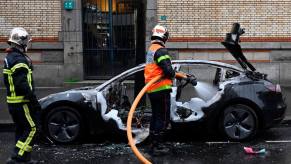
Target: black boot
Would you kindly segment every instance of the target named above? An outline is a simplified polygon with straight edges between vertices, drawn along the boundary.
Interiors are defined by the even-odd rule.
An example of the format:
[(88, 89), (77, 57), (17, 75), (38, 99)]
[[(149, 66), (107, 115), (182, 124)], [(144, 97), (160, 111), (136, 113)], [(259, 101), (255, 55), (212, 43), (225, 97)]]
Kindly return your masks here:
[(39, 164), (40, 162), (36, 160), (31, 160), (26, 163), (28, 164)]
[(31, 160), (31, 153), (29, 152), (24, 152), (26, 153), (22, 155), (24, 156), (20, 156), (15, 152), (18, 152), (16, 148), (16, 151), (12, 153), (11, 159), (10, 157), (6, 162), (8, 164), (36, 164), (40, 162), (33, 160)]
[(15, 159), (10, 158), (6, 160), (6, 164), (16, 164), (18, 162), (14, 160)]
[(39, 164), (40, 162), (35, 160), (31, 160), (27, 161), (19, 160), (11, 158), (9, 158), (6, 162), (6, 164)]
[(27, 164), (28, 161), (21, 160), (16, 158), (9, 158), (6, 162), (6, 164)]
[(164, 145), (163, 144), (163, 136), (160, 132), (159, 134), (153, 134), (152, 147), (151, 146), (152, 155), (156, 156), (165, 155), (169, 153), (170, 149)]
[(171, 150), (167, 147), (161, 144), (156, 145), (158, 146), (154, 146), (152, 152), (154, 153), (151, 153), (155, 156), (167, 155), (170, 151)]

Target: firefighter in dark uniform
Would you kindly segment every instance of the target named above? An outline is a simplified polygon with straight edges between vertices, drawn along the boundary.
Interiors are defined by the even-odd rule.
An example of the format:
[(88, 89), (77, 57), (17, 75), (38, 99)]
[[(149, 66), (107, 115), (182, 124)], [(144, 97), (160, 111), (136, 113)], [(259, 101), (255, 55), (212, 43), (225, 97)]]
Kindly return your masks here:
[(8, 108), (12, 118), (16, 126), (15, 137), (16, 142), (11, 158), (7, 160), (7, 163), (37, 163), (31, 160), (31, 155), (32, 147), (35, 141), (38, 129), (37, 113), (40, 109), (40, 106), (36, 97), (34, 93), (34, 85), (32, 76), (32, 72), (33, 68), (32, 65), (31, 60), (25, 53), (27, 50), (28, 43), (31, 41), (31, 37), (24, 28), (19, 27), (12, 29), (10, 33), (8, 43), (11, 47), (6, 50), (8, 53), (4, 61), (4, 67), (3, 71), (4, 77), (4, 83), (6, 87), (7, 91), (7, 98)]
[[(160, 25), (157, 25), (152, 29), (151, 44), (147, 52), (146, 59), (146, 64), (144, 72), (145, 84), (157, 76), (161, 75), (164, 77), (149, 87), (147, 91), (151, 103), (152, 111), (152, 116), (150, 124), (150, 129), (151, 151), (155, 155), (166, 153), (169, 149), (162, 145), (161, 143), (164, 139), (165, 133), (169, 126), (170, 118), (170, 105), (171, 107), (170, 98), (170, 94), (172, 90), (172, 80), (175, 76), (175, 72), (172, 67), (171, 59), (167, 50), (165, 44), (168, 39), (169, 35), (168, 31), (165, 27)], [(192, 83), (196, 83), (196, 77), (190, 76), (185, 80), (188, 80)]]

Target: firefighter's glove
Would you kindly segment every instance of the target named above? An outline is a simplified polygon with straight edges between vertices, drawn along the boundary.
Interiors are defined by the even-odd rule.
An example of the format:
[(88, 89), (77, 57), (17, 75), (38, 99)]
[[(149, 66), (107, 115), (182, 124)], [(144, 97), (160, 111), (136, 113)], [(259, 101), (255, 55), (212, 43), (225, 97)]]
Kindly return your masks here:
[(41, 110), (41, 106), (38, 102), (36, 103), (35, 103), (32, 105), (35, 111), (40, 112)]
[(191, 75), (187, 74), (186, 82), (187, 80), (187, 82), (193, 84), (191, 85), (196, 86), (197, 84), (197, 80), (195, 76), (193, 75)]
[(41, 107), (35, 95), (33, 95), (30, 100), (30, 102), (34, 111), (40, 111), (41, 109)]

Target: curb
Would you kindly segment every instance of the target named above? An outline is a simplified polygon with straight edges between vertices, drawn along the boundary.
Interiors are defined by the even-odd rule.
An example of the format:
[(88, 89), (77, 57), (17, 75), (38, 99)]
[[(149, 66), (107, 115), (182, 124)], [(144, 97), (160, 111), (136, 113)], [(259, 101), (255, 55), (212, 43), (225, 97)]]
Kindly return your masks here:
[[(291, 124), (291, 116), (289, 115), (285, 115), (284, 119), (283, 120), (280, 124)], [(287, 109), (286, 108), (286, 110), (287, 110)]]
[(289, 119), (285, 119), (279, 124), (291, 124), (291, 118)]

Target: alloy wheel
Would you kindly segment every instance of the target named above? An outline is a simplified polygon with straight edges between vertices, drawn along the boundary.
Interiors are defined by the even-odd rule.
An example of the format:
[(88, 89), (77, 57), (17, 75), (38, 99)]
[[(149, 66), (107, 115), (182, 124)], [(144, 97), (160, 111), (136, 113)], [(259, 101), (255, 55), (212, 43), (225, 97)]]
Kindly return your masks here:
[(53, 112), (49, 117), (47, 123), (49, 135), (57, 142), (66, 143), (74, 141), (78, 136), (80, 131), (80, 121), (79, 117), (75, 113), (70, 110), (65, 110), (67, 109), (61, 110), (63, 109), (58, 109), (58, 111)]
[(234, 105), (227, 108), (224, 113), (223, 125), (224, 131), (227, 136), (232, 139), (239, 140), (247, 139), (255, 134), (258, 126), (257, 125), (257, 119), (256, 115), (252, 110), (252, 109), (244, 105)]

